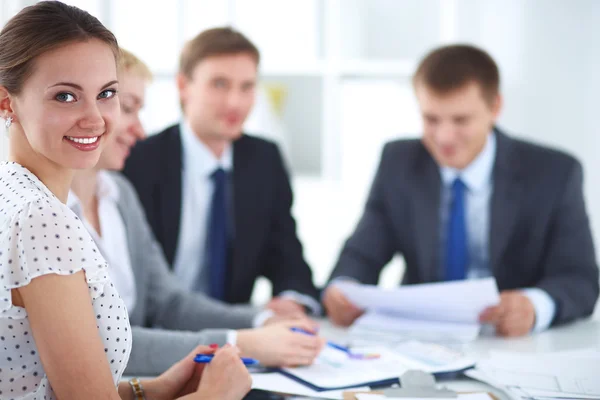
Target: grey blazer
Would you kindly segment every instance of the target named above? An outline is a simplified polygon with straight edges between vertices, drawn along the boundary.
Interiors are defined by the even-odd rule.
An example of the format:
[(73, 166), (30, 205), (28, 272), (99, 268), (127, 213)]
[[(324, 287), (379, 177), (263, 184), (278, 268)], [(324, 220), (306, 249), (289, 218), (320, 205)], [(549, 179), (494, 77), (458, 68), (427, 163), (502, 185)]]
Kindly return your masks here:
[(131, 355), (125, 373), (129, 375), (156, 375), (161, 373), (190, 352), (196, 345), (216, 343), (221, 345), (226, 343), (227, 329), (251, 328), (253, 319), (260, 310), (246, 305), (233, 306), (212, 299), (202, 294), (189, 292), (181, 289), (169, 270), (161, 248), (155, 239), (146, 220), (142, 207), (132, 186), (121, 174), (111, 173), (119, 189), (118, 208), (123, 219), (128, 240), (131, 262), (136, 284), (136, 305), (129, 315), (132, 328), (133, 342)]
[[(535, 287), (545, 290), (555, 302), (557, 307), (553, 324), (563, 323), (592, 314), (599, 292), (598, 267), (582, 190), (583, 173), (580, 163), (572, 157), (560, 152), (511, 138), (496, 130), (497, 150), (493, 174), (493, 191), (490, 207), (490, 267), (500, 290)], [(384, 265), (397, 253), (402, 254), (406, 262), (405, 283), (419, 283), (441, 280), (438, 252), (441, 180), (438, 167), (420, 140), (400, 140), (389, 143), (385, 146), (364, 212), (354, 232), (345, 244), (331, 278), (346, 276), (368, 284), (375, 284)]]

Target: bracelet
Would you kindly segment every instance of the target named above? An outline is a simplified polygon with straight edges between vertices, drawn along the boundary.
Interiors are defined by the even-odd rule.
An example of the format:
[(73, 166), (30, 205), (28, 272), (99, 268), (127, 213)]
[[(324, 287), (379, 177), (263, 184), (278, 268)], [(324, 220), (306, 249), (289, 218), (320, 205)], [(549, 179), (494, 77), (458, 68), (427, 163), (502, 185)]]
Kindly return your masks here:
[(134, 399), (139, 400), (146, 400), (141, 382), (138, 378), (133, 378), (129, 380), (129, 383), (133, 391), (134, 397)]

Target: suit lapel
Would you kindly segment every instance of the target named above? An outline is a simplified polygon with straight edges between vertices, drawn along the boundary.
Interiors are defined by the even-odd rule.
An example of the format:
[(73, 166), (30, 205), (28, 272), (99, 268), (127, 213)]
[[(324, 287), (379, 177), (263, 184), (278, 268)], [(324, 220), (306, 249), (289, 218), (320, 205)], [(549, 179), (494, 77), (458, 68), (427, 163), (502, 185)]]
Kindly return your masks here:
[(230, 208), (233, 216), (230, 220), (230, 224), (229, 228), (233, 235), (232, 246), (232, 259), (229, 264), (228, 277), (228, 282), (232, 291), (237, 285), (237, 279), (236, 272), (241, 270), (240, 265), (243, 261), (243, 256), (246, 252), (244, 247), (247, 243), (248, 234), (253, 234), (249, 230), (253, 225), (252, 219), (254, 204), (247, 204), (253, 198), (252, 193), (256, 188), (256, 179), (252, 179), (252, 164), (249, 159), (249, 155), (245, 148), (245, 137), (243, 136), (233, 143), (233, 172), (231, 188), (231, 204)]
[(421, 280), (425, 282), (438, 280), (437, 270), (439, 243), (439, 223), (440, 193), (441, 181), (439, 173), (439, 168), (427, 152), (423, 146), (417, 162), (414, 175), (415, 179), (413, 183), (414, 191), (414, 214), (416, 218), (415, 224), (418, 255), (420, 262), (420, 266), (419, 270), (422, 275)]
[(514, 163), (513, 157), (512, 146), (510, 139), (496, 129), (497, 141), (497, 149), (496, 160), (493, 173), (493, 190), (491, 202), (490, 243), (490, 268), (495, 272), (500, 266), (501, 257), (508, 243), (518, 216), (519, 208), (519, 201), (522, 197), (523, 186), (515, 172), (513, 167)]
[(167, 137), (166, 145), (163, 154), (166, 158), (164, 172), (159, 192), (154, 194), (160, 197), (160, 204), (159, 208), (161, 215), (161, 223), (163, 227), (164, 236), (162, 239), (165, 255), (170, 265), (174, 263), (176, 249), (178, 240), (180, 224), (182, 204), (182, 148), (179, 124), (171, 128), (171, 132)]

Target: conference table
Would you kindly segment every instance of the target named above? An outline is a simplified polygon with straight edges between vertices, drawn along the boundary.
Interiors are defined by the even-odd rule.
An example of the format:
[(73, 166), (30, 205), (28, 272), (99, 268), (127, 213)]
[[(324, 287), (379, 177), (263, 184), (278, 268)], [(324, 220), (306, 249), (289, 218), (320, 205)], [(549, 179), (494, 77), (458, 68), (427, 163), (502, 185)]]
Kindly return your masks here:
[[(466, 354), (476, 360), (487, 357), (492, 350), (501, 350), (525, 353), (534, 353), (566, 351), (590, 348), (600, 350), (600, 317), (597, 313), (595, 318), (577, 321), (570, 324), (550, 329), (544, 332), (518, 338), (503, 338), (492, 336), (486, 336), (480, 337), (475, 341), (465, 345), (462, 349)], [(440, 385), (458, 392), (488, 392), (494, 394), (498, 400), (511, 400), (505, 393), (486, 384), (469, 378), (460, 374), (450, 379), (437, 380)], [(320, 334), (332, 341), (344, 344), (349, 342), (351, 337), (347, 329), (336, 327), (326, 320), (320, 320)], [(247, 398), (251, 400), (278, 400), (282, 398), (275, 395), (269, 395), (253, 391)], [(289, 400), (294, 397), (284, 397)]]
[[(578, 321), (570, 324), (550, 329), (544, 332), (518, 338), (503, 338), (492, 336), (480, 337), (475, 341), (464, 346), (463, 351), (475, 359), (486, 358), (491, 350), (501, 350), (525, 353), (533, 353), (575, 350), (587, 348), (594, 348), (600, 350), (600, 318), (596, 318)], [(438, 381), (441, 385), (453, 390), (463, 392), (485, 391), (493, 393), (500, 400), (509, 400), (508, 396), (502, 392), (486, 384), (464, 377)], [(334, 326), (327, 321), (321, 321), (321, 334), (330, 340), (345, 344), (349, 339), (348, 330)]]

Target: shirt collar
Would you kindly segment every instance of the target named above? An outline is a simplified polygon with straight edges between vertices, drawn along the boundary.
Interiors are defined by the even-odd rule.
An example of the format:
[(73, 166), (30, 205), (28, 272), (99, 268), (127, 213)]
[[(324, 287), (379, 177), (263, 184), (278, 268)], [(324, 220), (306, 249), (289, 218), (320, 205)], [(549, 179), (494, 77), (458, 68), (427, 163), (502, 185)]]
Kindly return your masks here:
[(226, 146), (221, 158), (217, 159), (211, 151), (197, 136), (193, 131), (188, 122), (184, 119), (180, 125), (183, 148), (183, 168), (194, 171), (194, 175), (208, 177), (219, 167), (227, 171), (231, 171), (233, 167), (232, 147), (230, 144)]
[[(119, 189), (117, 184), (107, 171), (100, 171), (97, 175), (97, 180), (96, 195), (98, 200), (107, 199), (116, 203), (119, 198)], [(83, 208), (80, 199), (71, 189), (68, 194), (67, 205), (80, 219), (83, 219)]]
[(470, 191), (475, 192), (482, 190), (491, 180), (493, 168), (496, 156), (496, 134), (490, 133), (483, 149), (478, 155), (467, 167), (462, 170), (458, 170), (450, 167), (440, 167), (441, 176), (444, 186), (450, 186), (456, 178), (460, 177)]

